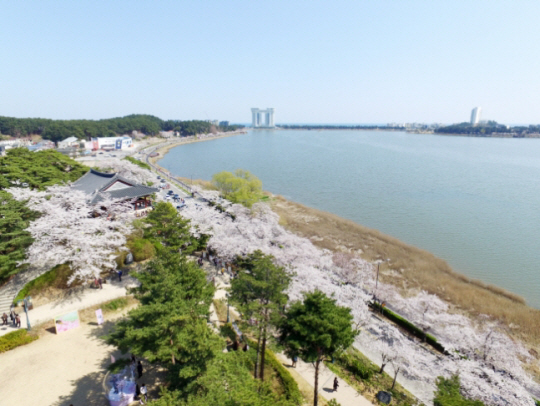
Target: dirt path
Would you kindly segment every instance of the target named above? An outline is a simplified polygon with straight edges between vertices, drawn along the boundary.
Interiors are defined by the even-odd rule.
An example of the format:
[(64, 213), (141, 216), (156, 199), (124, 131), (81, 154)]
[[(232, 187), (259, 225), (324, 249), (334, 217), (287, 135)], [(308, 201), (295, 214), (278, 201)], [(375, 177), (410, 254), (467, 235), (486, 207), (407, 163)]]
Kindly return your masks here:
[[(42, 323), (50, 321), (55, 317), (76, 310), (80, 310), (120, 297), (125, 296), (128, 288), (136, 286), (134, 279), (128, 276), (124, 276), (121, 283), (116, 278), (103, 285), (103, 289), (86, 289), (81, 292), (76, 291), (57, 301), (51, 302), (35, 308), (28, 313), (31, 326), (36, 326)], [(10, 324), (9, 326), (0, 326), (0, 336), (8, 333), (17, 329)], [(26, 316), (20, 308), (16, 310), (21, 315), (21, 328), (27, 328), (27, 323)]]
[[(0, 388), (0, 405), (20, 405), (81, 406), (105, 406), (109, 404), (103, 386), (107, 368), (111, 361), (111, 354), (117, 359), (123, 356), (115, 347), (107, 345), (101, 337), (109, 332), (117, 319), (127, 312), (126, 309), (113, 315), (105, 315), (105, 323), (99, 327), (94, 321), (82, 322), (80, 327), (57, 335), (50, 329), (45, 331), (38, 340), (28, 345), (0, 354), (0, 374), (2, 381)], [(139, 383), (145, 382), (150, 390), (150, 398), (157, 396), (159, 387), (156, 383), (158, 372), (145, 364), (145, 371)]]

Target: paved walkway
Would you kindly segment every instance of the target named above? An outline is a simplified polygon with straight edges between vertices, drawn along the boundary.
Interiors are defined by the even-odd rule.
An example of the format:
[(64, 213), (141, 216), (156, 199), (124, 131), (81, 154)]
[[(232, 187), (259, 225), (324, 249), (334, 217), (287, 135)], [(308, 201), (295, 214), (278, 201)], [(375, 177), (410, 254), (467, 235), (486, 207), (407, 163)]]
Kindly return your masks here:
[[(333, 391), (333, 385), (335, 374), (323, 364), (321, 364), (319, 374), (319, 395), (328, 401), (334, 399), (343, 406), (370, 406), (373, 404), (365, 398), (352, 387), (348, 385), (345, 381), (338, 377), (339, 386), (336, 392)], [(315, 376), (315, 368), (313, 364), (305, 362), (299, 359), (295, 370), (313, 388)], [(283, 354), (276, 354), (278, 359), (282, 362), (285, 367), (291, 368), (292, 361)]]
[[(340, 378), (338, 378), (339, 384), (338, 391), (333, 392), (333, 382), (336, 375), (323, 364), (320, 366), (319, 377), (319, 395), (328, 401), (334, 399), (343, 406), (372, 406), (372, 403), (365, 398)], [(205, 261), (204, 266), (205, 271), (215, 279), (216, 286), (215, 299), (220, 299), (224, 298), (230, 285), (230, 278), (228, 274), (221, 275), (214, 266)], [(310, 385), (313, 392), (315, 369), (311, 363), (306, 363), (301, 360), (297, 360), (297, 367), (293, 369)], [(283, 354), (275, 354), (286, 368), (291, 368), (292, 361)], [(212, 304), (210, 321), (214, 326), (219, 327), (219, 321)], [(230, 310), (233, 315), (238, 316), (238, 314), (232, 306)], [(295, 374), (291, 375), (296, 379)]]
[[(103, 284), (103, 289), (93, 289), (87, 288), (81, 291), (72, 293), (61, 299), (35, 308), (27, 313), (32, 327), (51, 320), (55, 317), (76, 310), (80, 310), (120, 297), (125, 296), (127, 292), (127, 288), (136, 286), (136, 280), (127, 275), (122, 278), (122, 283), (115, 277), (112, 282), (108, 279), (106, 284)], [(11, 323), (9, 326), (0, 326), (0, 336), (16, 330)], [(21, 320), (21, 328), (27, 328), (26, 316), (23, 311), (18, 309)]]

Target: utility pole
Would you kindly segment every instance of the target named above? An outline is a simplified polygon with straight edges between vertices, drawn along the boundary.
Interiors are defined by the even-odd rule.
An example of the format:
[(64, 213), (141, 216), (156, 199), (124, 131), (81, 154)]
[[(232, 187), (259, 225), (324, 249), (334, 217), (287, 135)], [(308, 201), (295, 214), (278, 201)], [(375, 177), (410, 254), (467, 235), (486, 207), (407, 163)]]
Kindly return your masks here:
[(27, 297), (23, 299), (25, 314), (26, 312), (27, 326), (27, 330), (30, 331), (31, 329), (31, 327), (28, 314), (28, 303), (30, 298), (28, 297)]

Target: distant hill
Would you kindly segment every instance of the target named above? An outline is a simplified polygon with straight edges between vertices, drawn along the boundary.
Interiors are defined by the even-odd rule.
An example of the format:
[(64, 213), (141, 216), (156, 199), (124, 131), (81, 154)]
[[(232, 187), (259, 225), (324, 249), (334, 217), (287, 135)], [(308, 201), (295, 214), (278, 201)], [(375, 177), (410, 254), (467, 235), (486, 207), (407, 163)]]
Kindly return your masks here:
[[(38, 118), (17, 118), (0, 116), (0, 134), (8, 135), (14, 137), (23, 137), (34, 134), (40, 135), (44, 139), (48, 139), (56, 142), (72, 136), (82, 139), (88, 139), (92, 137), (101, 137), (127, 134), (136, 131), (149, 135), (156, 135), (161, 131), (177, 131), (184, 136), (210, 132), (213, 126), (210, 122), (199, 120), (189, 120), (185, 121), (175, 120), (164, 120), (151, 115), (131, 115), (123, 117), (97, 120), (57, 120)], [(231, 131), (241, 127), (236, 125), (220, 126), (216, 129), (223, 131)]]

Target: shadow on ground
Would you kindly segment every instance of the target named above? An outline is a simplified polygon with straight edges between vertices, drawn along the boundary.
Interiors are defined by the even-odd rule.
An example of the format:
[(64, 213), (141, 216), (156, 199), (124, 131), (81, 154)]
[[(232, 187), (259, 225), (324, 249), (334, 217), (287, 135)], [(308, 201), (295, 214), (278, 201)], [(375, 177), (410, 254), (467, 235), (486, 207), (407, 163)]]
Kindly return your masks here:
[[(109, 389), (106, 382), (104, 382), (107, 373), (107, 369), (111, 363), (111, 355), (117, 360), (124, 358), (129, 358), (130, 354), (123, 354), (118, 350), (111, 349), (106, 357), (96, 361), (96, 372), (88, 374), (79, 379), (72, 381), (73, 391), (68, 395), (60, 397), (52, 406), (69, 406), (72, 404), (75, 406), (108, 406), (109, 402), (106, 395)], [(165, 380), (166, 372), (161, 368), (148, 364), (143, 359), (143, 376), (135, 381), (140, 385), (144, 382), (149, 389), (148, 400), (155, 399), (159, 396), (160, 389)], [(100, 326), (91, 329), (88, 335), (93, 338), (100, 339), (111, 331), (115, 323), (114, 321), (107, 321)]]
[(331, 388), (323, 388), (323, 392), (324, 391), (328, 393), (334, 393), (334, 390)]

